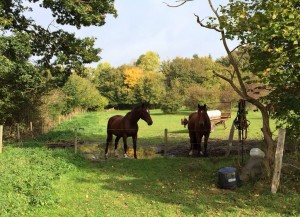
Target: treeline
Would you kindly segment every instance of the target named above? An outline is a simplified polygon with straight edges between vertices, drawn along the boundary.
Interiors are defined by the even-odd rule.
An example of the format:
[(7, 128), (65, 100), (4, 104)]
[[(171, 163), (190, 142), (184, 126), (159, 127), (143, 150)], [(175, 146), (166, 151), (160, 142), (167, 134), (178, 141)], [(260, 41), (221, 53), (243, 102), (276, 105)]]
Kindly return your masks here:
[(87, 71), (93, 83), (96, 85), (102, 96), (108, 99), (108, 107), (114, 107), (118, 109), (127, 108), (142, 102), (146, 102), (154, 108), (160, 108), (167, 113), (173, 113), (184, 107), (194, 110), (198, 102), (230, 101), (238, 98), (230, 86), (219, 79), (213, 77), (211, 72), (214, 67), (218, 67), (219, 63), (210, 57), (199, 57), (195, 55), (191, 58), (177, 58), (167, 61), (160, 62), (159, 55), (152, 51), (149, 51), (139, 57), (137, 61), (129, 65), (125, 65), (115, 68), (108, 63), (99, 64), (96, 69), (89, 68)]
[[(60, 119), (74, 113), (76, 111), (95, 111), (113, 107), (117, 109), (127, 109), (142, 102), (147, 103), (153, 108), (160, 108), (167, 113), (173, 113), (184, 107), (191, 109), (195, 109), (198, 102), (230, 101), (238, 98), (230, 86), (219, 79), (213, 77), (211, 71), (215, 67), (220, 67), (220, 61), (215, 61), (210, 57), (199, 57), (195, 55), (191, 58), (177, 58), (167, 61), (160, 61), (159, 55), (152, 51), (149, 51), (139, 57), (136, 62), (118, 67), (113, 67), (108, 63), (101, 63), (95, 68), (88, 67), (80, 73), (73, 71), (66, 78), (63, 66), (56, 66), (58, 71), (65, 77), (60, 77), (59, 73), (55, 76), (47, 70), (42, 70), (27, 61), (27, 57), (14, 62), (6, 59), (2, 60), (2, 72), (0, 78), (2, 84), (0, 88), (1, 100), (0, 108), (1, 116), (1, 123), (7, 127), (9, 135), (13, 135), (15, 124), (25, 127), (29, 126), (29, 122), (34, 122), (40, 132), (46, 127), (52, 127), (59, 123)], [(16, 49), (23, 49), (19, 45)]]

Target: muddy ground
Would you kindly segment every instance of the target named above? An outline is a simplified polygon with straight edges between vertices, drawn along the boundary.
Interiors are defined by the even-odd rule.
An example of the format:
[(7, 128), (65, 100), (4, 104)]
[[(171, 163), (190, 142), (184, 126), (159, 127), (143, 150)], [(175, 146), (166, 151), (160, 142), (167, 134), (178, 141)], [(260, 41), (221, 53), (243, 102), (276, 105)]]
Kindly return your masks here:
[[(100, 144), (94, 141), (82, 141), (78, 143), (78, 151), (82, 153), (86, 157), (92, 160), (104, 160), (104, 144)], [(222, 140), (210, 139), (208, 143), (207, 153), (209, 157), (216, 157), (225, 156), (228, 148), (228, 140)], [(138, 158), (150, 158), (160, 156), (164, 156), (164, 144), (158, 144), (151, 146), (144, 146), (138, 145), (137, 152)], [(188, 142), (182, 142), (180, 143), (176, 143), (168, 144), (167, 151), (167, 157), (189, 157), (190, 145)], [(251, 148), (257, 147), (261, 147), (262, 141), (252, 140), (248, 140), (244, 143), (243, 148), (245, 156), (249, 154)], [(74, 149), (74, 145), (71, 141), (69, 142), (64, 141), (48, 144), (48, 148), (69, 148)], [(230, 155), (237, 155), (242, 152), (242, 144), (238, 141), (233, 141), (232, 145), (230, 148)], [(122, 146), (120, 143), (118, 150), (118, 158), (122, 158), (124, 151)], [(114, 148), (112, 145), (109, 149), (109, 158), (115, 158)], [(133, 158), (133, 149), (131, 143), (128, 148), (128, 154), (130, 158)], [(194, 157), (198, 157), (197, 150), (195, 150), (193, 156)], [(203, 151), (203, 144), (202, 149)]]
[[(223, 156), (225, 156), (227, 150), (229, 146), (228, 145), (228, 141), (224, 140), (220, 140), (210, 139), (208, 143), (207, 152), (208, 155), (212, 157)], [(249, 154), (250, 150), (255, 147), (261, 147), (262, 141), (252, 140), (246, 140), (242, 148), (241, 142), (237, 141), (233, 141), (233, 143), (231, 147), (230, 148), (230, 154), (237, 155), (239, 151), (241, 152), (243, 147), (244, 153), (245, 153)], [(168, 148), (167, 153), (168, 155), (176, 157), (183, 157), (188, 156), (190, 148), (190, 144), (172, 144), (172, 146)], [(204, 150), (203, 145), (202, 146), (202, 150)], [(196, 152), (197, 154), (197, 151), (193, 151)], [(163, 147), (163, 145), (160, 146)]]

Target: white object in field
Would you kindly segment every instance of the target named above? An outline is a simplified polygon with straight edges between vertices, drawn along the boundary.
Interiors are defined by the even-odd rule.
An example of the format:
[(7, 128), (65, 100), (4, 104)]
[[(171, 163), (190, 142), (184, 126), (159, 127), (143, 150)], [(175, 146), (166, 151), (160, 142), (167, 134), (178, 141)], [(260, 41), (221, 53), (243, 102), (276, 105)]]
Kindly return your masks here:
[(250, 151), (250, 156), (253, 157), (257, 157), (264, 158), (265, 157), (265, 153), (261, 150), (258, 148), (252, 148)]
[(219, 110), (211, 110), (207, 111), (207, 113), (210, 119), (219, 118), (221, 118), (221, 111)]

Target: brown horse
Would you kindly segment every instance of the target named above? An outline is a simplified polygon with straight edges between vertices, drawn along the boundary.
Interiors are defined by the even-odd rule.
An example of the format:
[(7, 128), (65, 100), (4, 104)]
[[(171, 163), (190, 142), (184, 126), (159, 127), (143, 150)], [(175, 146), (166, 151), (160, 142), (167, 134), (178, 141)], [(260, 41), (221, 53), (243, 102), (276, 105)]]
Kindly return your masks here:
[(108, 120), (107, 129), (107, 137), (105, 153), (105, 159), (107, 159), (108, 153), (108, 146), (112, 143), (113, 135), (117, 136), (116, 137), (115, 142), (115, 155), (117, 155), (116, 150), (117, 152), (117, 149), (118, 143), (121, 137), (123, 138), (124, 150), (124, 157), (127, 157), (127, 139), (128, 137), (132, 137), (133, 142), (134, 154), (134, 158), (137, 158), (136, 151), (137, 136), (138, 130), (138, 126), (137, 122), (141, 119), (145, 121), (148, 125), (152, 125), (153, 122), (151, 118), (150, 114), (148, 110), (143, 103), (142, 106), (139, 106), (135, 108), (124, 116), (118, 115), (113, 116)]
[(192, 155), (195, 147), (196, 146), (198, 150), (198, 156), (203, 155), (201, 148), (201, 143), (203, 135), (204, 137), (204, 156), (207, 156), (207, 144), (211, 129), (211, 124), (210, 119), (207, 113), (207, 108), (205, 103), (202, 107), (198, 104), (198, 111), (193, 113), (189, 115), (188, 126), (190, 140), (191, 148), (189, 154), (190, 155)]

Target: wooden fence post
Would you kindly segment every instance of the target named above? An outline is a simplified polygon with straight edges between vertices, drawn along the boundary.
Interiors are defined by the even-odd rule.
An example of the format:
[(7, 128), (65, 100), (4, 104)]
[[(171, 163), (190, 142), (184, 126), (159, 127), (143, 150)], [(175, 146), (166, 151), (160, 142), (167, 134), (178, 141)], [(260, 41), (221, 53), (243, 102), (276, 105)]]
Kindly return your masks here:
[(284, 129), (279, 129), (277, 145), (276, 149), (275, 158), (274, 172), (272, 182), (271, 188), (271, 192), (275, 194), (276, 193), (280, 182), (280, 178), (282, 165), (282, 161), (284, 146), (286, 130)]
[(226, 152), (226, 155), (224, 156), (228, 157), (230, 153), (233, 141), (235, 126), (234, 125), (234, 121), (233, 121), (230, 132), (228, 140), (228, 144)]
[(77, 143), (77, 128), (75, 128), (74, 131), (74, 142), (75, 154), (77, 154), (77, 148), (78, 150)]
[(168, 138), (168, 129), (165, 129), (164, 134), (164, 156), (166, 157), (167, 156), (167, 152)]
[(17, 141), (20, 142), (20, 128), (18, 123), (17, 126)]
[(30, 130), (31, 138), (34, 138), (33, 131), (33, 124), (34, 123), (30, 122)]
[(0, 125), (0, 153), (2, 153), (3, 145), (3, 125)]

